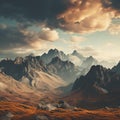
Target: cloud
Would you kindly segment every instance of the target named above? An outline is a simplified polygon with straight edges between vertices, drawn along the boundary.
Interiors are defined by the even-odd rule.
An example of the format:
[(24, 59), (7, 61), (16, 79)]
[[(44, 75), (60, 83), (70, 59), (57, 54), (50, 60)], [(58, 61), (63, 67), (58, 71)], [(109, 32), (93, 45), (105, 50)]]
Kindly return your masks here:
[(29, 45), (30, 46), (35, 49), (42, 49), (45, 45), (46, 42), (53, 42), (59, 39), (59, 35), (57, 31), (53, 30), (52, 30), (49, 28), (44, 28), (39, 32), (24, 30), (22, 31), (25, 36), (27, 36), (25, 40)]
[(108, 29), (109, 32), (113, 35), (119, 35), (120, 33), (120, 24), (112, 24)]
[(80, 33), (89, 33), (99, 31), (103, 31), (107, 29), (110, 25), (111, 22), (113, 18), (119, 18), (120, 16), (120, 8), (119, 1), (117, 0), (34, 0), (17, 1), (15, 0), (10, 1), (8, 0), (1, 0), (0, 9), (0, 16), (2, 16), (6, 18), (14, 19), (18, 21), (23, 24), (24, 28), (26, 25), (32, 25), (30, 24), (26, 24), (29, 22), (28, 21), (35, 24), (43, 24), (50, 28), (59, 28), (68, 31)]
[(92, 56), (90, 55), (97, 57), (99, 54), (98, 50), (95, 49), (91, 46), (82, 47), (78, 46), (73, 46), (71, 47), (76, 48), (77, 51), (84, 56)]
[(16, 48), (23, 45), (23, 46), (26, 45), (26, 42), (24, 41), (25, 37), (23, 33), (22, 35), (22, 32), (18, 29), (20, 28), (5, 26), (7, 27), (0, 27), (0, 49), (6, 49), (15, 48), (16, 46)]
[(111, 22), (113, 18), (119, 17), (120, 13), (117, 9), (113, 9), (112, 4), (113, 1), (103, 0), (105, 2), (101, 2), (101, 0), (96, 0), (97, 1), (91, 0), (70, 0), (71, 4), (71, 6), (64, 12), (58, 16), (58, 19), (60, 19), (64, 21), (64, 23), (60, 24), (62, 29), (66, 29), (64, 30), (80, 33), (89, 33), (99, 31), (104, 31), (109, 27)]
[(80, 66), (82, 62), (77, 56), (69, 55), (69, 60), (77, 66)]
[(105, 3), (109, 5), (108, 7), (110, 7), (116, 10), (120, 10), (120, 2), (119, 4), (118, 0), (102, 0), (107, 2)]
[[(31, 21), (37, 21), (41, 22), (45, 21), (50, 23), (50, 21), (56, 21), (53, 19), (56, 19), (56, 15), (64, 11), (67, 7), (69, 2), (68, 1), (70, 0), (58, 0), (60, 1), (52, 0), (29, 0), (21, 1), (11, 0), (13, 1), (5, 0), (1, 0), (0, 9), (0, 15), (5, 17), (9, 17), (10, 18), (15, 19), (21, 22), (22, 21), (26, 21), (24, 20)], [(55, 24), (54, 22), (53, 24)]]
[(18, 27), (9, 26), (1, 24), (0, 25), (0, 54), (3, 55), (1, 54), (13, 53), (11, 52), (15, 53), (13, 55), (11, 54), (12, 56), (14, 55), (21, 54), (21, 55), (35, 51), (46, 48), (47, 47), (49, 46), (46, 46), (46, 43), (55, 41), (56, 40), (60, 37), (59, 36), (57, 32), (57, 31), (49, 29), (50, 28), (45, 28), (38, 32), (26, 29), (20, 29), (22, 28), (18, 26)]
[(43, 28), (41, 32), (39, 33), (39, 37), (44, 40), (53, 41), (57, 41), (55, 40), (59, 39), (59, 36), (57, 31), (49, 29), (50, 28)]
[(76, 43), (77, 41), (77, 43), (85, 41), (85, 38), (80, 36), (72, 36), (71, 38), (71, 42), (72, 42)]

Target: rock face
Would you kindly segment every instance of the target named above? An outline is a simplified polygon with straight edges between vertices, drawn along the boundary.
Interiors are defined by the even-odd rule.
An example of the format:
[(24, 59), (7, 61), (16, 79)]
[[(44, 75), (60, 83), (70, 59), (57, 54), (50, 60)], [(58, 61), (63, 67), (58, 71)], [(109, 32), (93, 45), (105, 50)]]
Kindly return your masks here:
[(58, 57), (62, 60), (64, 61), (68, 59), (67, 57), (68, 56), (63, 53), (63, 52), (56, 49), (50, 49), (47, 54), (45, 52), (41, 57), (41, 61), (42, 59), (45, 63), (46, 64), (50, 63), (53, 58)]
[(2, 72), (3, 72), (8, 75), (13, 77), (15, 80), (20, 81), (23, 83), (32, 87), (39, 90), (48, 90), (53, 89), (57, 87), (64, 86), (65, 84), (65, 82), (59, 77), (53, 74), (50, 74), (45, 65), (40, 58), (41, 57), (26, 56), (28, 57), (22, 58), (19, 57), (14, 60), (4, 60), (0, 62), (0, 68), (2, 68)]
[(97, 91), (102, 93), (102, 92), (104, 93), (107, 86), (111, 81), (111, 71), (103, 67), (98, 65), (99, 66), (92, 66), (92, 67), (86, 76), (82, 76), (76, 80), (76, 81), (73, 86), (72, 90), (74, 90), (78, 89), (87, 93), (96, 93)]
[[(87, 105), (87, 103), (96, 104), (96, 106), (99, 105), (118, 106), (120, 104), (119, 99), (120, 101), (119, 93), (120, 95), (120, 74), (118, 74), (118, 69), (116, 68), (119, 68), (119, 64), (112, 69), (107, 69), (99, 65), (95, 66), (92, 66), (89, 72), (85, 76), (81, 76), (81, 77), (77, 79), (73, 85), (72, 91), (72, 95), (76, 97), (73, 98), (73, 100), (76, 99), (79, 101), (80, 101), (79, 99), (83, 100), (81, 104), (80, 102), (80, 105)], [(90, 100), (95, 100), (94, 102)], [(79, 98), (74, 98), (77, 97)]]
[(72, 62), (68, 61), (63, 61), (58, 57), (54, 57), (56, 58), (53, 58), (51, 62), (47, 65), (49, 71), (50, 71), (55, 74), (59, 76), (68, 83), (74, 82), (74, 80), (79, 76), (77, 74), (79, 70), (78, 67), (75, 66)]
[(58, 108), (67, 109), (71, 109), (73, 107), (71, 106), (66, 102), (62, 100), (60, 102), (59, 100), (58, 107)]
[(37, 107), (37, 109), (44, 110), (48, 110), (49, 111), (57, 109), (57, 107), (53, 105), (48, 103), (48, 104), (43, 103), (39, 103)]
[[(0, 73), (0, 96), (1, 100), (17, 101), (18, 102), (27, 101), (29, 104), (28, 97), (31, 103), (33, 102), (33, 103), (37, 101), (39, 101), (39, 99), (43, 97), (44, 93), (43, 93), (40, 91), (35, 90), (30, 87), (26, 85), (21, 82), (17, 81), (11, 77), (4, 74)], [(32, 93), (32, 98), (31, 96)]]
[(35, 69), (40, 71), (44, 71), (47, 72), (47, 70), (45, 66), (44, 65), (44, 64), (40, 58), (38, 57), (27, 56), (27, 57), (23, 59), (24, 58), (19, 57), (14, 60), (3, 60), (0, 62), (0, 66), (5, 74), (12, 76), (14, 79), (18, 80), (20, 79), (28, 73), (29, 73), (31, 69)]
[(117, 65), (112, 68), (112, 71), (118, 73), (116, 74), (120, 74), (120, 61)]

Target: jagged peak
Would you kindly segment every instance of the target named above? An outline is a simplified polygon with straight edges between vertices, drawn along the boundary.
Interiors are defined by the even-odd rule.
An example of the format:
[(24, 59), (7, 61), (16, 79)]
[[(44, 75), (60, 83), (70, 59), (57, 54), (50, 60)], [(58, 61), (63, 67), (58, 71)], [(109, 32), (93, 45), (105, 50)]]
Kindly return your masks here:
[(48, 51), (48, 55), (50, 53), (54, 53), (52, 52), (58, 53), (59, 51), (59, 50), (55, 48), (56, 49), (51, 49)]
[(16, 57), (14, 61), (15, 64), (21, 64), (24, 60), (24, 58), (22, 57)]
[(88, 73), (89, 74), (93, 72), (97, 72), (96, 71), (98, 72), (101, 71), (106, 71), (110, 70), (106, 68), (101, 65), (93, 65)]
[(92, 56), (90, 56), (86, 59), (91, 59), (95, 60), (96, 59)]
[(112, 71), (119, 73), (120, 73), (120, 60), (117, 65), (112, 68)]
[(78, 53), (77, 50), (74, 50), (72, 54), (74, 54)]
[(93, 69), (107, 69), (101, 65), (94, 65), (90, 68)]
[(120, 60), (117, 65), (115, 66), (120, 66)]
[(88, 56), (90, 57), (87, 57), (85, 61), (92, 61), (99, 62), (92, 56)]
[(72, 53), (72, 55), (77, 55), (84, 56), (77, 51), (78, 50), (74, 50)]

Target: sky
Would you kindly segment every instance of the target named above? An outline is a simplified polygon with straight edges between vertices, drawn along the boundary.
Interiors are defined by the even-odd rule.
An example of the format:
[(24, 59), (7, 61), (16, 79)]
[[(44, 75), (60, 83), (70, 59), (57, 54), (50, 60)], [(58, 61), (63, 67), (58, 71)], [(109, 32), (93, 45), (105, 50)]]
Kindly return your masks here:
[(0, 59), (5, 58), (13, 58), (19, 56), (23, 56), (28, 55), (32, 53), (36, 55), (40, 55), (45, 52), (52, 48), (56, 48), (63, 51), (67, 54), (71, 53), (73, 50), (77, 50), (77, 51), (85, 56), (93, 56), (99, 60), (104, 60), (108, 61), (117, 62), (120, 60), (120, 6), (120, 0), (0, 0)]

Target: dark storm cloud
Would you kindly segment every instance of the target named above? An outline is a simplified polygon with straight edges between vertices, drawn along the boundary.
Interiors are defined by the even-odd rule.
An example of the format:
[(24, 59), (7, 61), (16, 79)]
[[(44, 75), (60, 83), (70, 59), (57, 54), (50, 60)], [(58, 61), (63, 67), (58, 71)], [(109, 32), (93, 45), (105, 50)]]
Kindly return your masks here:
[(103, 7), (108, 8), (112, 8), (114, 10), (118, 10), (116, 11), (120, 12), (120, 1), (118, 0), (101, 0), (101, 1), (103, 5)]
[(110, 0), (111, 4), (111, 7), (115, 9), (120, 11), (120, 1), (118, 0)]
[(63, 12), (67, 8), (69, 4), (68, 0), (23, 0), (25, 1), (21, 0), (1, 0), (0, 3), (1, 1), (0, 8), (0, 15), (6, 17), (8, 17), (16, 19), (20, 21), (27, 19), (27, 20), (36, 21), (52, 20), (56, 19), (56, 17), (59, 13)]
[(0, 49), (9, 49), (15, 47), (13, 48), (25, 45), (26, 43), (24, 40), (25, 38), (24, 34), (21, 32), (20, 32), (19, 28), (15, 27), (9, 27), (5, 25), (0, 25), (1, 26), (0, 29)]
[(45, 28), (43, 29), (39, 32), (32, 31), (27, 29), (22, 29), (21, 25), (19, 26), (14, 27), (5, 25), (6, 24), (0, 24), (0, 50), (3, 49), (7, 49), (7, 50), (15, 48), (23, 48), (28, 49), (32, 48), (35, 49), (39, 49), (42, 45), (43, 43), (48, 42), (53, 42), (57, 40), (58, 38), (59, 40), (59, 35), (57, 31), (47, 28), (45, 30)]
[[(120, 4), (119, 0), (0, 0), (0, 16), (8, 17), (12, 19), (16, 19), (18, 21), (22, 23), (24, 23), (24, 26), (22, 27), (26, 27), (25, 24), (25, 21), (35, 23), (45, 23), (46, 25), (47, 26), (53, 28), (61, 28), (61, 29), (69, 31), (82, 33), (87, 32), (101, 31), (106, 29), (108, 26), (107, 24), (105, 25), (99, 22), (102, 21), (102, 18), (99, 18), (99, 16), (103, 15), (103, 19), (105, 17), (105, 20), (103, 21), (109, 21), (107, 17), (108, 17), (107, 13), (109, 13), (114, 10), (118, 11), (115, 13), (117, 17), (119, 13), (118, 12), (120, 8)], [(91, 22), (92, 24), (96, 18), (97, 21), (96, 26), (94, 26), (88, 23), (87, 25), (87, 22), (91, 20), (93, 20)], [(107, 8), (111, 8), (111, 10), (104, 10)], [(97, 13), (95, 13), (95, 11), (100, 11)], [(98, 10), (101, 8), (101, 11)], [(94, 29), (95, 30), (90, 30), (90, 29)], [(104, 22), (102, 23), (107, 23), (105, 22)], [(97, 4), (97, 8), (96, 6)]]

